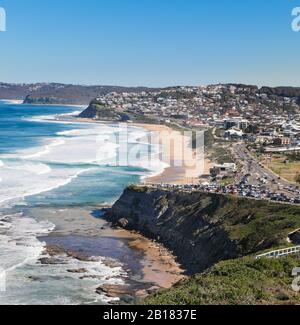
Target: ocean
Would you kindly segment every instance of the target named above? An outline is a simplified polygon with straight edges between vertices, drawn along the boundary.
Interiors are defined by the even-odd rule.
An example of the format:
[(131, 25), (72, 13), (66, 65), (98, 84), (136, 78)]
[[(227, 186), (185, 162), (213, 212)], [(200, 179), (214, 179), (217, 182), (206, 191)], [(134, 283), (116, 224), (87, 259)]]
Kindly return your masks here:
[[(23, 105), (9, 101), (0, 101), (0, 270), (6, 279), (6, 290), (0, 290), (0, 304), (76, 304), (107, 303), (112, 300), (104, 295), (96, 294), (95, 289), (102, 284), (122, 284), (130, 272), (136, 277), (140, 271), (139, 260), (141, 256), (129, 248), (126, 243), (110, 236), (101, 235), (103, 224), (98, 212), (99, 206), (112, 204), (117, 199), (128, 184), (139, 182), (145, 177), (159, 173), (165, 166), (158, 160), (159, 146), (151, 146), (151, 163), (149, 163), (150, 144), (142, 139), (149, 133), (144, 129), (126, 125), (87, 123), (78, 123), (74, 118), (80, 111), (79, 107)], [(46, 244), (63, 248), (65, 252), (54, 258), (45, 250)], [(124, 159), (124, 148), (138, 153), (129, 162)], [(84, 258), (65, 253), (70, 251), (82, 254)], [(104, 261), (109, 258), (110, 263)]]

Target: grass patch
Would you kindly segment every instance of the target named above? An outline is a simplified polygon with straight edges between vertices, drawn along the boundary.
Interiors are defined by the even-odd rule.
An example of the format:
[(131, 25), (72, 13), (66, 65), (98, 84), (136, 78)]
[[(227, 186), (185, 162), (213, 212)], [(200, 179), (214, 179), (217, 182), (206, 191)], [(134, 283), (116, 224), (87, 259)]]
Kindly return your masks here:
[(291, 286), (293, 279), (291, 275), (293, 269), (300, 265), (300, 256), (292, 256), (280, 259), (267, 259), (255, 260), (252, 258), (244, 258), (235, 260), (231, 260), (219, 263), (209, 270), (179, 283), (172, 289), (159, 292), (145, 300), (144, 304), (155, 305), (249, 305), (272, 304), (278, 305), (285, 304), (300, 304), (300, 295), (292, 290)]
[(285, 179), (291, 182), (295, 183), (300, 180), (297, 178), (300, 174), (300, 161), (290, 160), (287, 156), (281, 155), (277, 155), (270, 157), (266, 155), (265, 155), (261, 157), (261, 159), (262, 163), (270, 169), (276, 174), (280, 177)]

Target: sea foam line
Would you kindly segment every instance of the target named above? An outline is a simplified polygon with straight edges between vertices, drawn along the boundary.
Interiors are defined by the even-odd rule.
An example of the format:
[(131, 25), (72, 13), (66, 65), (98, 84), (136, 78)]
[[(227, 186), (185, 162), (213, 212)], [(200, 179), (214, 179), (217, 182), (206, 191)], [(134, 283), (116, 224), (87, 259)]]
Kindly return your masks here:
[(21, 195), (16, 195), (16, 196), (0, 200), (0, 205), (7, 204), (12, 201), (14, 201), (17, 199), (23, 199), (27, 197), (36, 195), (44, 193), (49, 192), (51, 191), (67, 185), (69, 184), (75, 179), (82, 174), (86, 172), (88, 172), (94, 169), (95, 168), (89, 168), (91, 169), (87, 169), (79, 171), (74, 175), (63, 181), (53, 186), (51, 186), (47, 188), (40, 189), (33, 191), (29, 191), (28, 193), (24, 193)]

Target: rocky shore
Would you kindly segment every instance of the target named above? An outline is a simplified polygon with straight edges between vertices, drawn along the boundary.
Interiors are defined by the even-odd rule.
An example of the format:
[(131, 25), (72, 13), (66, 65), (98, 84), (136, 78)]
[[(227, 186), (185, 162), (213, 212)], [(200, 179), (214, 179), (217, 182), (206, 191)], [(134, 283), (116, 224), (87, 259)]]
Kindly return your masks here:
[[(118, 228), (114, 228), (102, 218), (102, 210), (94, 210), (73, 207), (54, 211), (47, 208), (37, 208), (32, 210), (33, 216), (47, 220), (51, 216), (52, 222), (56, 224), (56, 229), (46, 237), (39, 238), (46, 245), (43, 253), (38, 262), (44, 267), (57, 267), (65, 269), (65, 276), (75, 277), (79, 281), (95, 281), (94, 292), (100, 296), (108, 298), (110, 304), (125, 304), (137, 302), (155, 291), (171, 287), (180, 280), (184, 278), (184, 270), (180, 268), (172, 254), (162, 246), (155, 242), (148, 239), (137, 233)], [(108, 270), (105, 276), (91, 271), (94, 264), (99, 262)], [(29, 279), (38, 282), (44, 280), (34, 276)], [(120, 270), (117, 283), (115, 270)], [(112, 269), (112, 274), (108, 271)]]
[(121, 197), (106, 214), (106, 218), (114, 224), (125, 229), (137, 231), (144, 235), (161, 243), (173, 252), (182, 266), (191, 274), (199, 273), (221, 261), (257, 254), (257, 253), (274, 247), (290, 245), (287, 240), (289, 234), (300, 227), (300, 210), (298, 206), (280, 205), (264, 201), (255, 201), (255, 205), (253, 200), (221, 195), (198, 192), (188, 192), (177, 190), (167, 190), (157, 187), (149, 187), (141, 186), (131, 186), (126, 189)]

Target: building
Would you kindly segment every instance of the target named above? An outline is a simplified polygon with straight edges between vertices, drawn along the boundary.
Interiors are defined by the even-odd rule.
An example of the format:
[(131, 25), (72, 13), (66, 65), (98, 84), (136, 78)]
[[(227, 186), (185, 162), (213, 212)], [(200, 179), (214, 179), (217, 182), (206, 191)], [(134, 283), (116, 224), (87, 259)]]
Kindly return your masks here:
[(227, 130), (224, 134), (224, 138), (234, 140), (238, 140), (243, 139), (244, 134), (243, 131), (239, 130), (234, 128), (234, 129)]
[(276, 146), (288, 146), (292, 143), (291, 142), (290, 138), (284, 137), (277, 137), (279, 138), (275, 138), (273, 144)]
[(210, 169), (210, 173), (212, 176), (216, 176), (221, 174), (226, 175), (234, 173), (237, 171), (237, 167), (235, 163), (223, 163), (225, 164), (220, 164), (216, 165), (212, 168)]
[(243, 119), (239, 118), (234, 118), (236, 119), (225, 120), (224, 123), (224, 129), (227, 130), (231, 129), (232, 128), (236, 128), (240, 130), (246, 130), (249, 126), (250, 124), (248, 120)]

